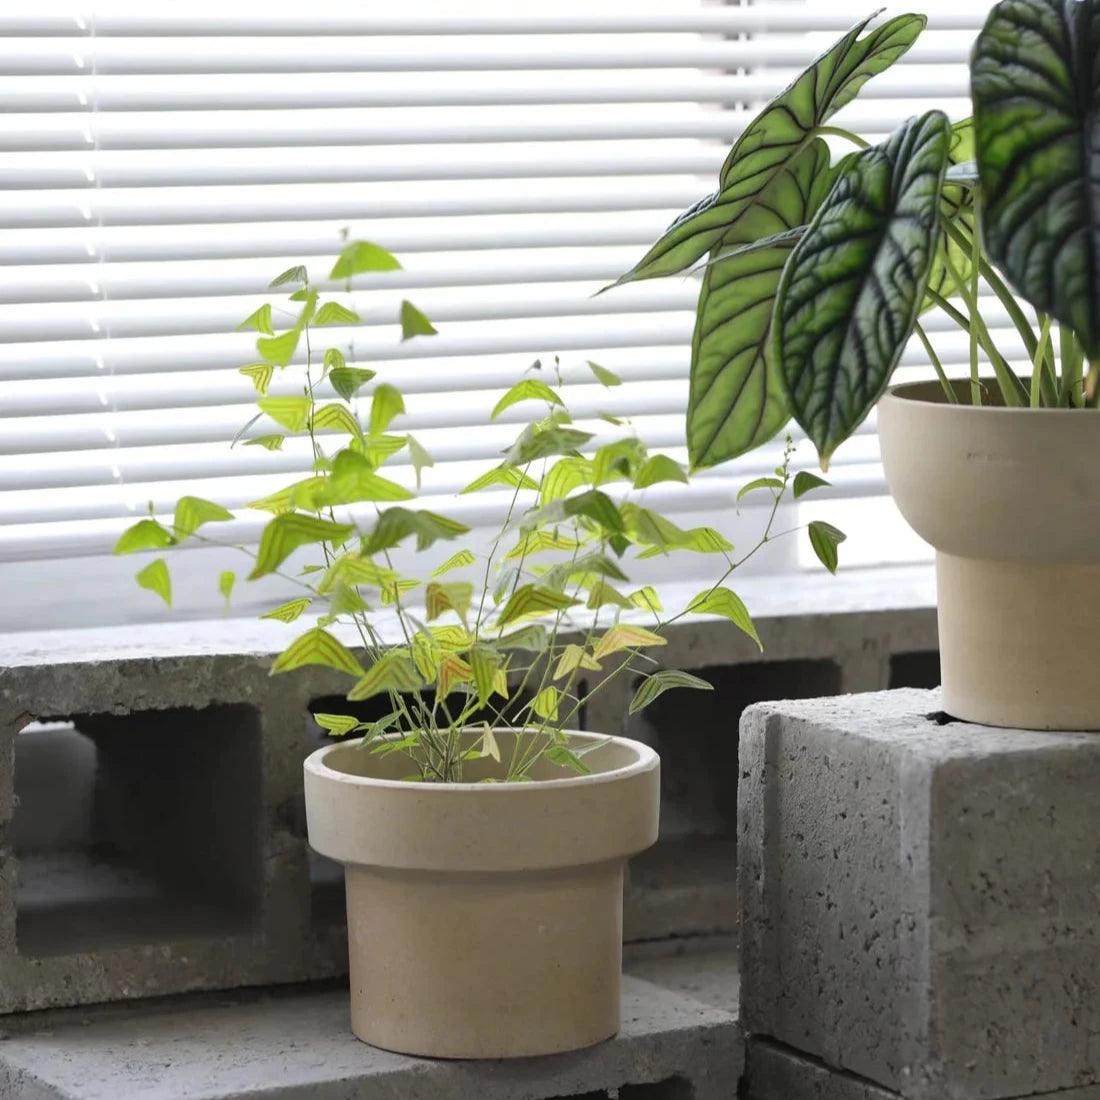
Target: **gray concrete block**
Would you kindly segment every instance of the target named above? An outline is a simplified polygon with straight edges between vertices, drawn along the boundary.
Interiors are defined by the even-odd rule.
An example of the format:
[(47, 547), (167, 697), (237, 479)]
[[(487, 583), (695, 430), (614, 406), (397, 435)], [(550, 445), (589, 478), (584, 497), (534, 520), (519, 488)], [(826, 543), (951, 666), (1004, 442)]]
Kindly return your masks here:
[(742, 724), (739, 823), (739, 886), (742, 911), (742, 1019), (748, 1033), (771, 1038), (916, 1100), (985, 1100), (1041, 1094), (1100, 1081), (1100, 801), (1100, 736), (1003, 730), (937, 721), (938, 692), (906, 690), (835, 699), (762, 705), (747, 712)]
[[(741, 1100), (902, 1100), (900, 1095), (846, 1071), (838, 1070), (789, 1048), (757, 1036), (746, 1040), (745, 1067), (740, 1094)], [(1100, 1100), (1100, 1086), (1084, 1086), (1021, 1097), (1014, 1100)]]
[(0, 1097), (4, 1100), (226, 1100), (263, 1095), (267, 1100), (346, 1100), (353, 1096), (370, 1096), (374, 1100), (467, 1100), (525, 1100), (595, 1094), (623, 1088), (622, 1095), (665, 1100), (730, 1100), (743, 1065), (741, 1036), (732, 1015), (645, 981), (629, 978), (624, 983), (622, 1031), (617, 1038), (584, 1051), (559, 1056), (494, 1062), (431, 1061), (380, 1051), (356, 1040), (349, 1030), (346, 990), (314, 987), (143, 1006), (52, 1014), (17, 1027), (0, 1045)]

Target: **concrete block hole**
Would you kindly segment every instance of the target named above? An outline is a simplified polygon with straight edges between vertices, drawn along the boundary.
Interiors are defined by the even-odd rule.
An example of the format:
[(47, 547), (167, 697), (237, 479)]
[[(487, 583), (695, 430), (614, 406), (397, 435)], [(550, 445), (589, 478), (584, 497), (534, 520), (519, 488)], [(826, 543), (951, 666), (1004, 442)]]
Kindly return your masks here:
[(889, 688), (914, 688), (929, 689), (939, 687), (941, 683), (940, 661), (939, 652), (935, 650), (895, 654), (891, 656), (889, 664)]
[(661, 825), (659, 843), (630, 864), (630, 882), (641, 897), (666, 898), (679, 894), (707, 899), (706, 909), (670, 916), (662, 930), (669, 934), (734, 931), (736, 919), (736, 819), (738, 772), (738, 733), (741, 714), (752, 703), (783, 698), (810, 698), (840, 692), (840, 667), (832, 660), (790, 660), (695, 668), (691, 671), (714, 685), (715, 691), (669, 691), (625, 724), (624, 734), (653, 746), (662, 757)]
[(19, 954), (32, 957), (53, 956), (120, 946), (209, 937), (250, 930), (258, 926), (261, 888), (261, 742), (257, 713), (247, 706), (221, 706), (198, 710), (148, 711), (125, 716), (83, 715), (31, 723), (16, 736), (14, 780), (16, 807), (8, 838), (17, 865), (16, 944)]

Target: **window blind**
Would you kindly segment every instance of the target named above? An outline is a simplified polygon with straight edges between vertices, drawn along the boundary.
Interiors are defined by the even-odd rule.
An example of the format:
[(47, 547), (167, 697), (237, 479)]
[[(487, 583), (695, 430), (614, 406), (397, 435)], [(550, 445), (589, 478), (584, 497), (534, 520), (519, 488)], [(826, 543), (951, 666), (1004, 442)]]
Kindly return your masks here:
[[(531, 361), (560, 359), (572, 410), (600, 442), (601, 412), (630, 418), (647, 443), (681, 457), (695, 282), (671, 278), (592, 295), (632, 264), (675, 215), (710, 190), (728, 146), (764, 103), (865, 11), (864, 5), (785, 2), (723, 4), (692, 0), (601, 0), (544, 5), (408, 0), (397, 14), (372, 1), (263, 6), (226, 1), (163, 12), (135, 3), (66, 4), (0, 15), (0, 573), (8, 599), (0, 627), (94, 623), (159, 615), (152, 596), (129, 587), (133, 563), (108, 557), (118, 533), (149, 508), (164, 515), (183, 492), (208, 497), (239, 511), (234, 538), (254, 539), (265, 517), (243, 506), (309, 466), (307, 446), (228, 448), (252, 412), (252, 386), (235, 368), (254, 359), (253, 337), (234, 328), (264, 300), (271, 275), (302, 261), (320, 284), (346, 238), (374, 240), (399, 256), (404, 270), (356, 279), (346, 300), (364, 321), (329, 338), (406, 393), (408, 413), (395, 427), (413, 429), (437, 462), (425, 475), (426, 504), (478, 525), (499, 516), (499, 497), (446, 499), (514, 439), (522, 407), (490, 423), (493, 403)], [(968, 113), (966, 58), (988, 3), (929, 4), (930, 28), (902, 63), (873, 81), (836, 122), (866, 134), (882, 134), (933, 102), (958, 119)], [(780, 440), (663, 498), (671, 512), (729, 512), (738, 486), (776, 465)], [(880, 499), (884, 493), (872, 416), (835, 459), (830, 503)], [(968, 339), (936, 315), (927, 326), (948, 369), (965, 370)], [(406, 296), (433, 318), (440, 335), (403, 344), (395, 318)], [(624, 385), (604, 391), (585, 366), (590, 358), (622, 374)], [(188, 608), (195, 614), (216, 610), (217, 595), (195, 588)], [(917, 345), (904, 355), (901, 378), (927, 371)], [(862, 552), (869, 562), (889, 556), (881, 541)], [(999, 334), (1005, 353), (1020, 352), (1010, 330)], [(59, 578), (73, 597), (55, 611)]]

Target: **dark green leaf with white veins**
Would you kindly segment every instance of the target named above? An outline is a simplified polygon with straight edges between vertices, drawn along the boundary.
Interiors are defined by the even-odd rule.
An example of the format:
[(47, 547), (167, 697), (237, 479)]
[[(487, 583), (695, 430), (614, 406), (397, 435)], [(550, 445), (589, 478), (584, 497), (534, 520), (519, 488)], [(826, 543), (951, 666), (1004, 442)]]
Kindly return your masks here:
[(737, 229), (740, 219), (753, 210), (778, 172), (814, 139), (814, 131), (854, 97), (867, 80), (889, 67), (907, 50), (926, 24), (923, 16), (901, 15), (860, 37), (871, 19), (862, 21), (838, 41), (771, 102), (744, 131), (726, 159), (721, 172), (719, 190), (678, 219), (632, 270), (620, 278), (619, 283), (676, 273), (688, 267)]
[(1033, 307), (1074, 328), (1091, 358), (1100, 356), (1100, 66), (1100, 2), (1096, 0), (1005, 0), (993, 8), (976, 43), (971, 66), (977, 164), (981, 188), (982, 231), (986, 249), (1016, 289)]
[(693, 468), (713, 466), (758, 447), (782, 428), (789, 416), (781, 378), (772, 359), (770, 333), (775, 295), (784, 266), (798, 238), (775, 236), (809, 221), (820, 204), (828, 178), (829, 150), (822, 140), (816, 139), (788, 164), (783, 166), (761, 195), (761, 202), (741, 218), (735, 240), (723, 239), (721, 248), (769, 237), (775, 242), (765, 247), (749, 249), (708, 265), (701, 286), (692, 345), (691, 378), (686, 437)]
[(942, 112), (933, 111), (907, 121), (883, 144), (854, 156), (790, 256), (779, 285), (773, 323), (774, 355), (782, 370), (792, 414), (816, 446), (824, 469), (833, 452), (865, 417), (885, 389), (915, 323), (940, 233), (940, 194), (948, 156), (950, 125)]

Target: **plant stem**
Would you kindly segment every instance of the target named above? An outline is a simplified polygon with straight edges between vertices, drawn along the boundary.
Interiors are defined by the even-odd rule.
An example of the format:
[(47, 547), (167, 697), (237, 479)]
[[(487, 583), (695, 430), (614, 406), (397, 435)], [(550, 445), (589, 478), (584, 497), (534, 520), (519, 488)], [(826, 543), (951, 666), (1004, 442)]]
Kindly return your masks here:
[(1072, 407), (1083, 407), (1084, 402), (1083, 381), (1083, 351), (1073, 331), (1067, 325), (1059, 324), (1059, 340), (1062, 369), (1063, 392), (1061, 402)]
[(835, 136), (849, 141), (856, 145), (861, 149), (866, 150), (872, 147), (870, 142), (858, 135), (842, 127), (824, 125), (816, 127), (814, 132), (818, 135), (823, 136)]
[(949, 403), (958, 405), (958, 396), (946, 375), (941, 361), (921, 324), (918, 321), (915, 325), (915, 331), (923, 346), (935, 370), (942, 389)]
[(1050, 314), (1042, 314), (1040, 324), (1040, 336), (1038, 346), (1033, 357), (1033, 369), (1030, 390), (1030, 403), (1032, 408), (1040, 407), (1042, 403), (1042, 380), (1046, 367), (1047, 359), (1046, 352), (1050, 345), (1050, 331), (1052, 320)]

